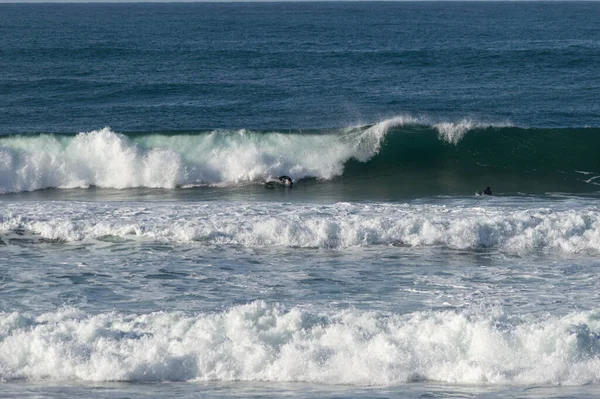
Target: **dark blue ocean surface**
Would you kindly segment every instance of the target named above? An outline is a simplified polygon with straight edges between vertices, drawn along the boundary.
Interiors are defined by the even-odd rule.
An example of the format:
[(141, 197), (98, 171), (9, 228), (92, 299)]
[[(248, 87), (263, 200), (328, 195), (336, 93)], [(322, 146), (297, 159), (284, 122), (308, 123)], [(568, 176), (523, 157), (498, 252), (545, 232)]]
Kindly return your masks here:
[(89, 131), (107, 126), (118, 132), (219, 129), (302, 129), (339, 128), (354, 124), (372, 123), (404, 113), (444, 120), (471, 118), (487, 122), (506, 122), (525, 127), (600, 127), (600, 2), (471, 3), (362, 3), (146, 4), (1, 4), (0, 14), (0, 134), (40, 132), (72, 132)]

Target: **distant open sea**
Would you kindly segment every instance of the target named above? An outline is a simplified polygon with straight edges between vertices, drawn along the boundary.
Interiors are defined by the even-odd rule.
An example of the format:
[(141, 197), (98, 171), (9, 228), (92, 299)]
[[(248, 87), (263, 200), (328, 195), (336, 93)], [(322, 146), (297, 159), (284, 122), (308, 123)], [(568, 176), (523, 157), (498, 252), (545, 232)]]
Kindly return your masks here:
[[(429, 398), (598, 398), (600, 387), (600, 2), (390, 2), (87, 4), (0, 4), (0, 397), (5, 398)], [(279, 184), (281, 174), (293, 178), (292, 187)], [(479, 195), (489, 185), (494, 195)]]

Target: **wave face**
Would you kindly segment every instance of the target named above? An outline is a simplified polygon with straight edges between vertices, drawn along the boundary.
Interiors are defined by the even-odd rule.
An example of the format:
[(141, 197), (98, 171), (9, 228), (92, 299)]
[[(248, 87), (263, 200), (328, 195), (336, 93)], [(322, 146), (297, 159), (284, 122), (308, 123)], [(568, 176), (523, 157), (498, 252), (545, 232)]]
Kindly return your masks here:
[(212, 314), (188, 315), (176, 312), (159, 312), (142, 315), (129, 315), (113, 312), (90, 315), (75, 309), (64, 309), (34, 317), (17, 312), (0, 314), (0, 381), (18, 380), (151, 381), (265, 381), (360, 385), (389, 385), (414, 381), (433, 381), (451, 383), (536, 384), (578, 385), (598, 382), (600, 318), (596, 312), (574, 313), (560, 317), (509, 317), (499, 310), (484, 313), (456, 312), (421, 312), (405, 315), (350, 310), (324, 313), (298, 307), (289, 309), (260, 301)]
[(510, 253), (545, 252), (596, 254), (600, 251), (600, 210), (594, 205), (567, 203), (562, 207), (547, 207), (511, 208), (492, 204), (463, 206), (459, 205), (377, 204), (364, 205), (344, 203), (320, 206), (291, 204), (252, 203), (252, 205), (232, 203), (225, 207), (219, 202), (196, 204), (143, 204), (131, 205), (64, 202), (34, 203), (25, 202), (13, 204), (7, 203), (0, 212), (0, 243), (43, 242), (73, 243), (124, 240), (169, 243), (177, 245), (211, 245), (256, 248), (323, 248), (336, 250), (385, 246), (438, 247), (466, 250), (493, 249)]
[(454, 122), (433, 122), (420, 118), (404, 116), (368, 126), (352, 127), (338, 130), (277, 132), (261, 131), (214, 131), (183, 133), (115, 133), (110, 128), (74, 135), (49, 134), (6, 136), (0, 137), (0, 193), (30, 191), (48, 188), (83, 188), (91, 186), (120, 189), (137, 187), (168, 188), (209, 185), (226, 186), (261, 182), (278, 175), (290, 175), (296, 180), (311, 178), (323, 181), (333, 180), (355, 186), (397, 188), (405, 193), (428, 194), (471, 194), (482, 186), (491, 185), (503, 192), (537, 193), (546, 191), (577, 192), (597, 191), (600, 184), (600, 159), (594, 150), (600, 147), (600, 129), (527, 129), (502, 125), (494, 125), (465, 120)]

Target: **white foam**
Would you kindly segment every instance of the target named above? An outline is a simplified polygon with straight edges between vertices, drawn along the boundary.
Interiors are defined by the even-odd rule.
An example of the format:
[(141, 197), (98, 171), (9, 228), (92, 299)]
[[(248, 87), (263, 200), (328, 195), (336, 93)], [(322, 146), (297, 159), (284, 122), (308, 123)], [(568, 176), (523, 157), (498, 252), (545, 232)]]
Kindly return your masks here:
[(136, 381), (268, 381), (363, 385), (393, 385), (419, 380), (466, 384), (559, 384), (578, 385), (600, 382), (600, 316), (593, 312), (574, 313), (563, 317), (515, 318), (496, 310), (475, 313), (425, 312), (403, 315), (351, 310), (321, 312), (313, 309), (297, 308), (286, 309), (280, 305), (256, 302), (219, 313), (192, 315), (176, 312), (159, 312), (142, 315), (113, 313), (89, 315), (76, 309), (64, 309), (37, 316), (18, 313), (0, 313), (0, 381), (20, 379), (33, 380)]
[[(106, 129), (79, 134), (73, 138), (50, 135), (31, 137), (10, 137), (2, 139), (0, 149), (0, 193), (28, 191), (46, 188), (70, 188), (95, 186), (111, 188), (152, 187), (172, 188), (177, 186), (203, 184), (234, 184), (242, 182), (261, 181), (271, 175), (291, 175), (298, 179), (306, 176), (328, 179), (343, 173), (343, 166), (346, 161), (356, 155), (356, 149), (339, 134), (306, 135), (296, 134), (229, 132), (216, 131), (198, 135), (163, 135), (141, 136), (133, 139)], [(375, 149), (360, 149), (370, 152), (369, 158)]]
[(0, 193), (27, 191), (51, 187), (62, 188), (88, 187), (93, 185), (102, 187), (123, 188), (143, 186), (150, 187), (174, 187), (183, 181), (183, 170), (179, 154), (166, 148), (143, 149), (122, 135), (113, 132), (106, 128), (101, 130), (78, 135), (72, 138), (49, 135), (43, 135), (36, 137), (17, 137), (3, 138), (0, 150)]
[(168, 242), (178, 244), (201, 243), (243, 246), (252, 248), (269, 246), (342, 249), (356, 247), (404, 245), (416, 247), (442, 246), (459, 249), (491, 248), (511, 252), (554, 251), (569, 253), (600, 252), (600, 210), (594, 206), (580, 206), (576, 209), (494, 207), (399, 204), (346, 204), (328, 205), (253, 203), (251, 207), (243, 203), (179, 203), (175, 206), (169, 203), (121, 203), (27, 202), (22, 203), (8, 203), (0, 209), (0, 234), (8, 234), (12, 231), (24, 231), (45, 239), (72, 242), (101, 240), (108, 236), (126, 239)]

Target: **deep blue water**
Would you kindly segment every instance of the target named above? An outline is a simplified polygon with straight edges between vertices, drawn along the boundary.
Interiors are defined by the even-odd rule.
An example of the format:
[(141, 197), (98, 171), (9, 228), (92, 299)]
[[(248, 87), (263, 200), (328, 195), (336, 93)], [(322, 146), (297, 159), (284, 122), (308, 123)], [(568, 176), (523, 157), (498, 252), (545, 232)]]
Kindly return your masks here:
[(104, 4), (0, 5), (0, 134), (39, 132), (81, 132), (109, 126), (117, 132), (134, 131), (224, 129), (275, 129), (338, 128), (358, 123), (372, 123), (403, 113), (452, 120), (468, 117), (487, 122), (508, 122), (529, 127), (600, 127), (600, 76), (600, 32), (597, 28), (600, 6), (597, 2), (465, 3), (364, 3)]

